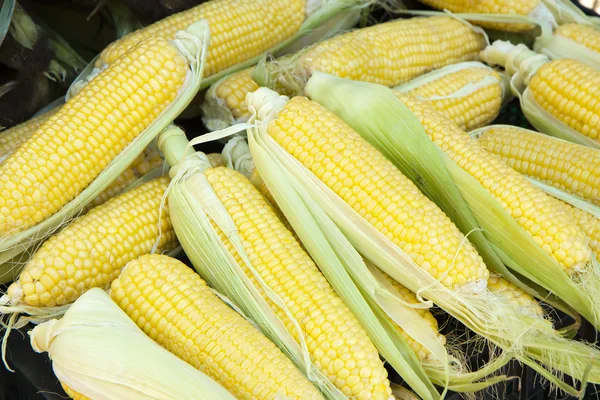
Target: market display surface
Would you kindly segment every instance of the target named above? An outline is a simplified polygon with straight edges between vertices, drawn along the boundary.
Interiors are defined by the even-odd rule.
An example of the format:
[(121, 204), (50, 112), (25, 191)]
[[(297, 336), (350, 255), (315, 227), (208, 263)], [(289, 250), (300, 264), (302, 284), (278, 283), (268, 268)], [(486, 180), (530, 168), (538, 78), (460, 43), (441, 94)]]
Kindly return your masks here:
[(3, 0), (0, 4), (0, 314), (1, 351), (0, 398), (147, 399), (472, 399), (591, 398), (600, 382), (600, 347), (595, 341), (600, 322), (600, 22), (567, 0), (496, 1), (262, 0), (69, 1)]

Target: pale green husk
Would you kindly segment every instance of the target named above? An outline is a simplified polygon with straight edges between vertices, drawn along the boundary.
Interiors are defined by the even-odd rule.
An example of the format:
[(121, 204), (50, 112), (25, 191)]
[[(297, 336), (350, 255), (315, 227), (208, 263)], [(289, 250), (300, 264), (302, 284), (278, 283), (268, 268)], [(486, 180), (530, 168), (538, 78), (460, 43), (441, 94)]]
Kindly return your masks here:
[(481, 53), (481, 57), (486, 63), (499, 65), (505, 67), (508, 73), (512, 74), (511, 83), (511, 88), (514, 94), (519, 97), (522, 111), (530, 123), (541, 132), (572, 142), (595, 148), (600, 148), (600, 143), (575, 130), (556, 118), (536, 103), (527, 86), (530, 80), (541, 66), (550, 61), (546, 55), (536, 53), (521, 45), (516, 46), (508, 42), (496, 41)]
[(0, 45), (2, 44), (5, 37), (8, 32), (11, 22), (14, 11), (15, 5), (15, 0), (4, 0), (2, 7), (0, 10)]
[(87, 292), (76, 301), (61, 320), (53, 319), (38, 326), (29, 332), (31, 345), (35, 352), (47, 352), (52, 362), (53, 370), (57, 378), (76, 392), (90, 398), (101, 400), (115, 399), (142, 400), (150, 399), (161, 400), (234, 400), (233, 396), (220, 385), (203, 373), (176, 357), (160, 346), (142, 332), (135, 324), (110, 298), (103, 290), (96, 288)]
[(9, 260), (21, 253), (32, 244), (46, 237), (58, 229), (63, 224), (81, 212), (83, 208), (112, 183), (137, 157), (159, 133), (166, 126), (183, 111), (196, 94), (202, 81), (202, 72), (205, 64), (210, 34), (206, 21), (202, 20), (190, 26), (187, 32), (182, 31), (177, 34), (177, 39), (173, 42), (179, 45), (181, 51), (186, 51), (183, 46), (188, 45), (193, 52), (186, 55), (190, 63), (190, 70), (184, 84), (175, 100), (130, 144), (97, 176), (95, 180), (74, 199), (63, 207), (60, 211), (35, 226), (0, 240), (0, 264)]
[(533, 49), (537, 52), (545, 55), (552, 59), (561, 59), (566, 58), (578, 61), (600, 70), (600, 54), (589, 48), (566, 37), (554, 34), (549, 30), (544, 30), (540, 36), (535, 41)]
[[(506, 271), (501, 264), (505, 263), (515, 271), (542, 286), (562, 295), (564, 301), (595, 322), (597, 313), (591, 301), (593, 297), (567, 275), (563, 269), (535, 243), (532, 237), (511, 218), (502, 207), (476, 180), (463, 170), (433, 144), (414, 115), (386, 88), (378, 85), (350, 81), (324, 74), (314, 74), (306, 87), (307, 95), (323, 104), (352, 126), (371, 143), (382, 151), (450, 216), (462, 230), (471, 226), (474, 232), (468, 237), (474, 241), (488, 264), (492, 261), (493, 268)], [(366, 222), (355, 215), (352, 222), (347, 214), (353, 211), (343, 203), (327, 209), (331, 216), (340, 213), (349, 220), (340, 219), (338, 224), (362, 254), (404, 285), (430, 299), (473, 330), (503, 348), (511, 348), (520, 361), (532, 366), (534, 360), (550, 369), (566, 373), (583, 382), (600, 379), (600, 371), (596, 365), (588, 378), (586, 368), (599, 354), (595, 348), (563, 339), (551, 326), (550, 322), (519, 315), (516, 309), (511, 316), (505, 314), (511, 305), (497, 303), (489, 293), (480, 294), (478, 298), (468, 298), (462, 293), (436, 287), (426, 281), (416, 282), (407, 277), (407, 271), (398, 272), (397, 265), (401, 250)], [(574, 391), (547, 371), (541, 370), (539, 363), (536, 369), (562, 389)], [(593, 270), (582, 279), (597, 280)], [(471, 236), (481, 231), (484, 235), (476, 240)], [(345, 212), (336, 208), (346, 208)], [(416, 270), (409, 273), (417, 275)]]

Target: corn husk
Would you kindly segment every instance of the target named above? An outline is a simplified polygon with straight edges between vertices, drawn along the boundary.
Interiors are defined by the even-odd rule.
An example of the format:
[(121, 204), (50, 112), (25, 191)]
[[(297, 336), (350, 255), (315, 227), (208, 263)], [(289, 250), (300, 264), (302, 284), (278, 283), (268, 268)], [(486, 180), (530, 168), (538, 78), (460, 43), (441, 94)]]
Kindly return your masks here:
[(14, 12), (15, 4), (15, 0), (4, 0), (2, 6), (0, 9), (0, 45), (1, 45), (8, 31), (12, 17)]
[[(560, 59), (564, 58), (576, 60), (600, 70), (600, 54), (589, 48), (569, 38), (552, 33), (550, 29), (542, 29), (542, 33), (536, 40), (533, 47), (534, 51), (547, 56), (551, 59)], [(594, 29), (600, 29), (597, 25), (593, 25)]]
[[(585, 382), (590, 374), (588, 365), (599, 353), (593, 348), (580, 343), (565, 340), (553, 329), (549, 321), (520, 314), (513, 304), (509, 304), (502, 298), (487, 291), (485, 283), (476, 283), (456, 291), (448, 290), (421, 268), (397, 246), (360, 216), (294, 158), (282, 148), (267, 134), (266, 129), (269, 119), (263, 117), (257, 128), (248, 130), (250, 147), (257, 169), (269, 186), (267, 175), (275, 168), (263, 160), (279, 161), (277, 170), (285, 172), (287, 182), (293, 182), (293, 177), (310, 195), (344, 235), (360, 253), (393, 278), (414, 292), (432, 301), (474, 331), (528, 365), (550, 380), (561, 389), (571, 393), (580, 392), (553, 376), (543, 365), (548, 362), (548, 369), (568, 370), (574, 376)], [(271, 119), (277, 112), (276, 102), (264, 100), (268, 97), (261, 88), (261, 93), (254, 93), (249, 96), (256, 103), (250, 103), (261, 117), (265, 115), (263, 109), (270, 109)], [(329, 87), (322, 92), (330, 96), (335, 92)], [(314, 74), (312, 79), (318, 79), (326, 74)], [(358, 115), (362, 116), (367, 107), (363, 107)], [(290, 220), (294, 229), (302, 229)], [(275, 196), (276, 191), (273, 187), (268, 187)], [(600, 378), (594, 369), (594, 379)], [(382, 118), (370, 118), (373, 122)], [(361, 99), (366, 98), (361, 91)], [(373, 97), (369, 96), (370, 100), (375, 103)], [(344, 102), (349, 99), (347, 93)]]
[(29, 332), (32, 347), (38, 353), (47, 352), (52, 362), (54, 373), (61, 383), (84, 397), (102, 400), (166, 399), (179, 400), (187, 399), (234, 400), (233, 396), (217, 383), (201, 372), (173, 355), (146, 336), (126, 314), (100, 289), (92, 289), (79, 298), (62, 319), (45, 322)]
[[(244, 250), (232, 220), (201, 171), (209, 166), (201, 153), (188, 155), (183, 161), (179, 161), (188, 145), (184, 135), (178, 128), (161, 134), (161, 148), (172, 167), (173, 183), (169, 195), (169, 204), (173, 225), (183, 247), (197, 271), (213, 287), (227, 296), (273, 341), (284, 351), (315, 385), (321, 389), (328, 398), (343, 398), (343, 396), (312, 363), (304, 340), (300, 339), (300, 343), (295, 342), (276, 315), (226, 248), (210, 224), (211, 219), (225, 232), (238, 253), (270, 299), (289, 315), (290, 320), (295, 320), (284, 304), (255, 271)], [(379, 321), (344, 270), (341, 268), (332, 275), (327, 271), (322, 271), (344, 302), (355, 314), (376, 345), (383, 343), (389, 348), (384, 353), (390, 356), (387, 360), (398, 369), (403, 378), (426, 399), (438, 398), (437, 391), (427, 377), (414, 354), (398, 334), (398, 344), (389, 337), (382, 326), (386, 321)], [(330, 251), (323, 254), (331, 264), (337, 266), (344, 255), (338, 256)], [(402, 351), (398, 350), (399, 343), (406, 346)], [(300, 329), (300, 338), (305, 336)]]
[(521, 45), (516, 46), (508, 42), (496, 41), (481, 53), (481, 57), (486, 63), (504, 66), (508, 73), (512, 75), (511, 82), (511, 88), (514, 94), (519, 97), (522, 111), (530, 123), (541, 132), (572, 142), (595, 148), (600, 148), (600, 143), (575, 130), (556, 118), (536, 103), (527, 86), (530, 80), (541, 66), (551, 60), (545, 55), (536, 53)]
[(190, 64), (188, 76), (176, 99), (131, 143), (97, 176), (95, 180), (74, 199), (67, 204), (59, 211), (39, 224), (7, 237), (0, 239), (0, 265), (21, 253), (33, 243), (43, 239), (57, 230), (63, 224), (78, 213), (104, 190), (130, 165), (158, 134), (169, 123), (186, 107), (196, 94), (200, 85), (209, 41), (209, 31), (206, 22), (202, 20), (190, 26), (186, 32), (182, 31), (178, 33), (178, 38), (173, 42), (187, 58)]

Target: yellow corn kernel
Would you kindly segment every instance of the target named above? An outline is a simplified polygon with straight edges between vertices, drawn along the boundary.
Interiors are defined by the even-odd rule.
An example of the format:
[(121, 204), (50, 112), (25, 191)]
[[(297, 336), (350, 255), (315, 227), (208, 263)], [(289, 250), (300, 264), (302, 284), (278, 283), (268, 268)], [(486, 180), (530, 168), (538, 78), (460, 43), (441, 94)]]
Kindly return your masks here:
[[(396, 324), (396, 326), (402, 336), (421, 361), (432, 359), (431, 352), (410, 336)], [(383, 272), (381, 272), (389, 283), (396, 289), (396, 293), (408, 304), (418, 304), (420, 303), (415, 294), (405, 287)], [(441, 343), (445, 344), (446, 340), (445, 336), (439, 333), (438, 322), (429, 310), (430, 309), (416, 308), (414, 309), (431, 327), (432, 331), (436, 333)]]
[(148, 146), (136, 159), (119, 177), (93, 200), (85, 209), (88, 210), (94, 207), (102, 204), (126, 190), (130, 185), (153, 169), (158, 168), (165, 162), (157, 150), (151, 146)]
[(93, 209), (44, 242), (39, 249), (26, 264), (18, 280), (9, 286), (7, 293), (13, 304), (17, 302), (32, 306), (52, 307), (72, 303), (87, 290), (96, 287), (106, 289), (128, 262), (142, 255), (149, 253), (158, 241), (157, 252), (175, 249), (177, 242), (172, 226), (167, 208), (160, 210), (160, 204), (169, 182), (168, 177), (161, 177), (132, 189)]
[[(474, 13), (497, 14), (513, 14), (527, 16), (541, 4), (541, 0), (418, 0), (421, 2), (434, 8), (441, 10), (447, 10), (456, 13)], [(528, 24), (517, 24), (482, 21), (474, 21), (479, 25), (489, 28), (507, 31), (525, 31), (533, 28), (535, 26)]]
[(148, 37), (155, 36), (170, 40), (174, 39), (176, 32), (201, 19), (206, 19), (210, 27), (211, 38), (209, 46), (209, 51), (203, 76), (209, 76), (256, 56), (266, 51), (297, 33), (305, 19), (305, 0), (211, 0), (185, 11), (175, 14), (144, 28), (131, 33), (108, 46), (100, 55), (96, 65), (104, 63), (110, 64), (138, 42)]
[(508, 166), (500, 159), (487, 151), (474, 139), (434, 109), (432, 106), (406, 95), (396, 93), (397, 97), (407, 106), (420, 121), (426, 132), (438, 147), (480, 183), (524, 229), (528, 231), (538, 244), (567, 270), (584, 265), (589, 261), (590, 254), (585, 235), (565, 214), (553, 206), (551, 198), (531, 183), (523, 176)]
[[(313, 362), (343, 393), (357, 399), (389, 399), (391, 394), (387, 373), (380, 360), (377, 350), (355, 317), (333, 290), (312, 260), (261, 194), (240, 172), (223, 167), (205, 169), (204, 174), (218, 197), (234, 221), (246, 252), (252, 264), (261, 277), (282, 300), (295, 319), (303, 328), (307, 346)], [(253, 274), (234, 249), (225, 232), (212, 223), (223, 242), (250, 279), (268, 301), (293, 337), (299, 342), (298, 330), (286, 313), (270, 300)]]
[(586, 235), (589, 240), (589, 245), (597, 260), (600, 260), (600, 220), (593, 215), (579, 208), (570, 205), (557, 199), (556, 201), (564, 207), (564, 211), (582, 230)]
[(445, 16), (423, 18), (413, 18), (406, 20), (397, 20), (350, 32), (317, 44), (302, 55), (301, 64), (309, 73), (319, 71), (350, 79), (380, 84), (391, 87), (407, 81), (417, 76), (437, 68), (464, 61), (475, 60), (485, 45), (485, 38), (470, 27), (454, 18)]
[(86, 188), (119, 153), (137, 136), (146, 129), (173, 100), (184, 83), (188, 70), (185, 58), (164, 39), (150, 38), (141, 42), (121, 58), (98, 75), (35, 131), (30, 138), (13, 152), (0, 166), (0, 236), (14, 233), (35, 225), (54, 214)]
[(551, 61), (541, 66), (530, 81), (528, 88), (532, 95), (535, 102), (554, 117), (578, 132), (600, 143), (600, 101), (600, 71), (577, 61), (568, 59), (560, 59)]
[(562, 36), (582, 45), (595, 52), (600, 53), (600, 31), (595, 26), (591, 25), (579, 24), (573, 23), (560, 26), (554, 30), (554, 36)]
[(479, 255), (449, 218), (388, 160), (346, 124), (322, 106), (303, 97), (296, 97), (290, 100), (268, 127), (268, 134), (289, 153), (304, 165), (357, 212), (404, 251), (422, 268), (448, 288), (456, 289), (469, 283), (488, 279), (488, 270)]
[(215, 380), (239, 399), (274, 399), (280, 396), (296, 399), (322, 399), (321, 395), (280, 350), (252, 325), (217, 297), (210, 287), (190, 268), (178, 260), (162, 255), (145, 255), (129, 263), (118, 278), (111, 285), (110, 296), (148, 336), (175, 355)]
[(523, 174), (585, 199), (600, 206), (600, 151), (584, 146), (568, 142), (549, 136), (529, 131), (517, 127), (499, 126), (485, 129), (478, 141), (485, 149), (497, 155), (512, 168)]
[(216, 88), (216, 97), (224, 102), (226, 107), (230, 110), (233, 116), (236, 120), (247, 120), (249, 117), (248, 106), (246, 100), (246, 94), (254, 91), (259, 88), (258, 84), (251, 78), (251, 74), (254, 68), (250, 68), (231, 75), (219, 83)]
[(488, 125), (498, 116), (503, 100), (503, 89), (498, 73), (490, 69), (473, 67), (464, 69), (444, 75), (439, 78), (408, 91), (404, 92), (430, 104), (437, 110), (455, 123), (462, 129), (468, 131)]
[(57, 107), (47, 112), (13, 127), (3, 131), (0, 131), (0, 157), (5, 157), (12, 151), (26, 141), (30, 137), (32, 133), (40, 127), (40, 125), (57, 112), (59, 108)]
[(488, 282), (488, 289), (492, 292), (503, 295), (510, 303), (517, 304), (522, 311), (533, 315), (540, 316), (544, 315), (543, 309), (534, 298), (512, 283), (497, 275), (490, 275)]

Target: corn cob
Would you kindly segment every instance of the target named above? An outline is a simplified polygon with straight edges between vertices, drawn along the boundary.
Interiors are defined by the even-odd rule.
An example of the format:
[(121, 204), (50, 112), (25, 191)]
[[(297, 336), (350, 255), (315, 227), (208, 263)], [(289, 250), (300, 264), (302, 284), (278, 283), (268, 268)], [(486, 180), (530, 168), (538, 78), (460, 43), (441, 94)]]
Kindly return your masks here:
[(178, 53), (176, 48), (163, 39), (149, 38), (139, 44), (116, 62), (104, 70), (35, 131), (30, 138), (12, 153), (0, 166), (0, 235), (12, 234), (37, 224), (57, 212), (95, 179), (105, 167), (175, 99), (186, 78), (188, 69), (186, 59)]
[(201, 19), (206, 19), (210, 25), (212, 39), (209, 48), (209, 55), (204, 75), (209, 76), (264, 52), (280, 42), (290, 37), (299, 30), (305, 18), (305, 0), (279, 0), (274, 2), (267, 0), (212, 0), (185, 11), (173, 15), (144, 28), (133, 32), (108, 46), (101, 54), (97, 63), (111, 64), (138, 42), (149, 37), (156, 36), (169, 40), (174, 39), (176, 32)]
[(234, 400), (233, 396), (215, 381), (167, 351), (144, 334), (136, 325), (110, 298), (105, 291), (94, 287), (74, 303), (60, 320), (53, 319), (37, 326), (29, 332), (31, 347), (38, 353), (47, 352), (55, 375), (67, 393), (75, 400), (100, 398), (121, 399), (190, 400)]
[(584, 46), (590, 50), (595, 52), (600, 53), (600, 32), (594, 25), (574, 24), (567, 24), (560, 26), (554, 30), (554, 35), (564, 37)]
[(490, 152), (498, 156), (512, 168), (523, 174), (585, 199), (600, 206), (600, 173), (597, 168), (600, 164), (600, 151), (576, 144), (567, 142), (548, 136), (516, 127), (506, 126), (492, 126), (483, 130), (479, 138), (479, 143)]
[[(470, 244), (463, 245), (464, 237), (441, 210), (418, 190), (415, 185), (378, 152), (347, 125), (323, 107), (303, 97), (293, 97), (269, 125), (268, 134), (287, 151), (301, 162), (343, 199), (357, 212), (401, 248), (419, 265), (447, 288), (456, 289), (469, 283), (488, 279), (488, 272), (480, 257)], [(316, 122), (321, 129), (309, 129)], [(331, 171), (340, 171), (335, 176)], [(306, 121), (309, 115), (312, 122)], [(352, 159), (353, 163), (343, 162)]]
[(32, 133), (40, 127), (46, 120), (57, 112), (59, 108), (56, 108), (4, 131), (0, 131), (0, 159), (4, 159), (8, 154), (28, 139)]
[(511, 302), (519, 305), (521, 311), (523, 312), (542, 317), (544, 313), (542, 308), (534, 298), (512, 283), (495, 274), (491, 274), (488, 280), (488, 289), (492, 292), (501, 294)]
[(589, 239), (589, 245), (597, 260), (600, 260), (600, 220), (595, 216), (577, 207), (572, 206), (559, 200), (556, 200), (565, 206), (565, 211), (583, 231)]
[[(281, 222), (268, 203), (249, 181), (236, 171), (222, 167), (204, 170), (206, 177), (239, 229), (246, 252), (259, 274), (284, 301), (296, 320), (301, 321), (305, 329), (307, 346), (316, 366), (325, 372), (344, 394), (361, 398), (387, 398), (391, 394), (386, 372), (378, 357), (377, 351), (350, 311), (340, 300), (308, 256)], [(272, 303), (277, 314), (297, 341), (301, 340), (292, 322), (285, 312)], [(213, 226), (239, 264), (245, 265), (224, 233), (217, 226)], [(261, 287), (247, 267), (243, 267), (256, 286)], [(359, 355), (359, 359), (345, 360), (344, 354)], [(283, 269), (272, 269), (279, 264)], [(330, 328), (325, 331), (323, 323)], [(332, 340), (338, 343), (332, 347)], [(278, 249), (279, 244), (285, 245)]]
[(482, 52), (482, 58), (489, 64), (507, 66), (507, 71), (517, 77), (516, 81), (525, 83), (516, 87), (521, 93), (521, 106), (526, 117), (539, 131), (591, 147), (600, 148), (600, 139), (597, 124), (600, 119), (600, 106), (596, 100), (600, 94), (600, 72), (594, 68), (580, 62), (569, 59), (550, 60), (545, 56), (534, 52), (521, 45), (515, 46), (508, 42), (496, 41)]
[[(527, 16), (534, 14), (542, 7), (541, 0), (478, 0), (474, 1), (466, 0), (419, 0), (419, 1), (436, 9), (443, 10), (447, 10), (456, 13), (491, 14), (509, 14)], [(523, 24), (482, 21), (474, 19), (474, 22), (484, 27), (506, 31), (514, 31), (518, 32), (525, 31), (535, 28), (533, 24)]]
[(508, 91), (507, 83), (499, 73), (488, 67), (478, 62), (466, 62), (445, 67), (422, 76), (402, 85), (395, 87), (394, 90), (408, 94), (434, 106), (438, 111), (458, 125), (461, 129), (470, 130), (490, 124), (498, 115), (504, 99)]
[(87, 210), (100, 205), (112, 198), (120, 194), (136, 181), (152, 170), (163, 165), (164, 161), (158, 150), (151, 146), (148, 146), (138, 157), (116, 180), (101, 193), (87, 206)]
[(211, 154), (207, 154), (207, 156), (209, 160), (212, 167), (224, 166), (224, 162), (220, 153), (209, 153)]
[(316, 389), (294, 366), (277, 347), (248, 322), (218, 298), (197, 274), (180, 261), (161, 255), (147, 255), (130, 262), (123, 271), (120, 277), (113, 281), (110, 296), (150, 338), (194, 367), (216, 380), (239, 399), (275, 398), (279, 395), (297, 399), (318, 399), (323, 398)]
[(552, 59), (561, 59), (565, 58), (575, 60), (582, 63), (587, 64), (597, 69), (600, 65), (600, 30), (593, 24), (570, 23), (558, 27), (552, 32), (548, 29), (542, 29), (541, 35), (536, 38), (533, 49), (537, 52), (545, 55)]
[(10, 285), (1, 303), (11, 306), (25, 305), (36, 307), (51, 307), (65, 305), (73, 302), (86, 291), (94, 287), (106, 289), (119, 274), (121, 269), (127, 262), (151, 251), (156, 243), (158, 252), (175, 249), (177, 243), (167, 210), (160, 211), (161, 200), (169, 182), (166, 176), (141, 185), (122, 194), (93, 209), (47, 240), (27, 263), (18, 280)]

